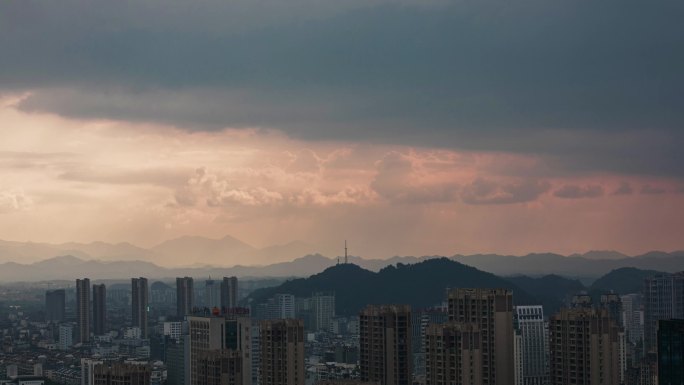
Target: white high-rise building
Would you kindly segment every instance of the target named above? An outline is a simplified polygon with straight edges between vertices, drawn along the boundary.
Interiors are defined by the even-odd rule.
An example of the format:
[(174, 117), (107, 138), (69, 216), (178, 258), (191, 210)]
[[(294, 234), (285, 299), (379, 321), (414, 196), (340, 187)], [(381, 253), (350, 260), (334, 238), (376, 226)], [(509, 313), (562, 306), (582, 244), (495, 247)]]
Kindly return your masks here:
[(621, 296), (623, 312), (623, 326), (627, 334), (628, 340), (631, 344), (636, 344), (643, 339), (644, 334), (644, 313), (642, 307), (642, 294), (629, 294)]
[(515, 309), (515, 315), (516, 327), (520, 333), (520, 361), (522, 365), (522, 372), (521, 385), (542, 385), (547, 383), (549, 374), (548, 357), (548, 336), (545, 330), (545, 324), (542, 305), (535, 306), (517, 306)]
[(206, 280), (205, 285), (204, 306), (211, 308), (221, 308), (221, 285), (217, 282), (213, 280)]
[(331, 331), (332, 325), (332, 320), (335, 316), (335, 297), (334, 293), (322, 293), (314, 293), (311, 299), (314, 315), (314, 329), (320, 331)]
[(295, 318), (295, 299), (294, 295), (288, 294), (276, 294), (274, 298), (273, 304), (273, 308), (269, 309), (271, 313), (269, 318), (274, 319), (280, 319)]
[(81, 385), (95, 385), (94, 370), (95, 366), (104, 363), (100, 360), (96, 360), (88, 358), (81, 358)]
[(68, 350), (73, 344), (73, 339), (74, 329), (73, 325), (69, 324), (64, 324), (59, 326), (59, 339), (58, 348), (61, 350)]
[(163, 327), (163, 334), (173, 339), (179, 341), (181, 334), (182, 336), (183, 322), (164, 322)]

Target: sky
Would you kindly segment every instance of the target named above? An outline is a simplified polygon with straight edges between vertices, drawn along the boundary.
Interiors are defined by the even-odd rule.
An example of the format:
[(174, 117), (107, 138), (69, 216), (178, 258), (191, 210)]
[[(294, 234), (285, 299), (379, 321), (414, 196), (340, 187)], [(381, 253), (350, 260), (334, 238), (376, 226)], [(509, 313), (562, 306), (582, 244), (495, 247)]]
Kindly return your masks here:
[(684, 2), (672, 0), (643, 1), (629, 0), (232, 0), (118, 2), (73, 0), (56, 2), (26, 0), (0, 3), (0, 239), (39, 242), (129, 242), (145, 247), (186, 234), (218, 238), (229, 234), (259, 248), (300, 239), (333, 256), (346, 238), (357, 256), (380, 258), (402, 255), (443, 255), (480, 253), (579, 252), (610, 249), (630, 254), (683, 249), (684, 215), (684, 49)]

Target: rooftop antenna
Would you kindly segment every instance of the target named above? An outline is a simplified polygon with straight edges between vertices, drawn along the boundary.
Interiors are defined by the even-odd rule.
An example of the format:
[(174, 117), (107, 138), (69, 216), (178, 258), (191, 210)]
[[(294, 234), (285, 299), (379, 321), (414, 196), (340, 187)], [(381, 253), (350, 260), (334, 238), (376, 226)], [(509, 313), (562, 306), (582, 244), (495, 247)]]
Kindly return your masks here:
[(348, 264), (347, 246), (347, 242), (345, 239), (345, 264)]

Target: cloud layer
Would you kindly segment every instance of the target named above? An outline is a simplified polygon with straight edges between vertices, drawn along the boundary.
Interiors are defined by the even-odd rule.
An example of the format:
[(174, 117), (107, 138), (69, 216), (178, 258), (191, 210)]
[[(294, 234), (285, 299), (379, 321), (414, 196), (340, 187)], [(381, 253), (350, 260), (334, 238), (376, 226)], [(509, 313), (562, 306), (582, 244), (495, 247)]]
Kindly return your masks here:
[(57, 3), (30, 1), (0, 3), (0, 49), (4, 59), (0, 68), (0, 90), (30, 93), (19, 105), (24, 111), (51, 112), (75, 118), (155, 122), (192, 130), (214, 130), (229, 127), (258, 127), (281, 130), (299, 140), (362, 140), (382, 144), (435, 146), (449, 149), (501, 151), (541, 155), (558, 171), (583, 172), (600, 170), (630, 174), (683, 176), (681, 151), (684, 95), (684, 53), (682, 49), (684, 6), (679, 0), (667, 0), (645, 3), (637, 0), (577, 1), (520, 0), (514, 3), (498, 0), (470, 1), (360, 1), (292, 0), (285, 7), (280, 1), (151, 1), (130, 3), (72, 0)]

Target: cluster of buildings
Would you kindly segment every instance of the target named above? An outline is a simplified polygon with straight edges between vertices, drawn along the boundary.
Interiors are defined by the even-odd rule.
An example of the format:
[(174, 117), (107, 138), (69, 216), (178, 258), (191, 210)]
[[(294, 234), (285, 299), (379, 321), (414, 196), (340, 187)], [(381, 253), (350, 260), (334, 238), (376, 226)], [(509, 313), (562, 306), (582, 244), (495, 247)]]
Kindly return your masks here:
[(46, 291), (44, 320), (32, 320), (19, 310), (3, 322), (1, 364), (6, 370), (0, 383), (34, 385), (47, 383), (93, 385), (313, 385), (318, 384), (435, 385), (481, 384), (486, 385), (542, 385), (569, 384), (643, 385), (684, 383), (684, 273), (660, 274), (645, 280), (643, 292), (620, 296), (609, 292), (594, 298), (579, 293), (557, 312), (547, 317), (541, 305), (516, 306), (510, 289), (464, 288), (449, 289), (439, 306), (414, 310), (408, 305), (368, 305), (357, 315), (341, 317), (335, 314), (335, 293), (315, 292), (303, 299), (284, 292), (250, 308), (239, 307), (238, 279), (234, 277), (206, 281), (203, 290), (195, 288), (193, 277), (178, 277), (175, 288), (161, 283), (150, 288), (146, 278), (132, 278), (127, 304), (131, 312), (121, 316), (121, 293), (111, 296), (104, 284), (91, 285), (89, 279), (77, 279), (70, 313), (65, 289)]

